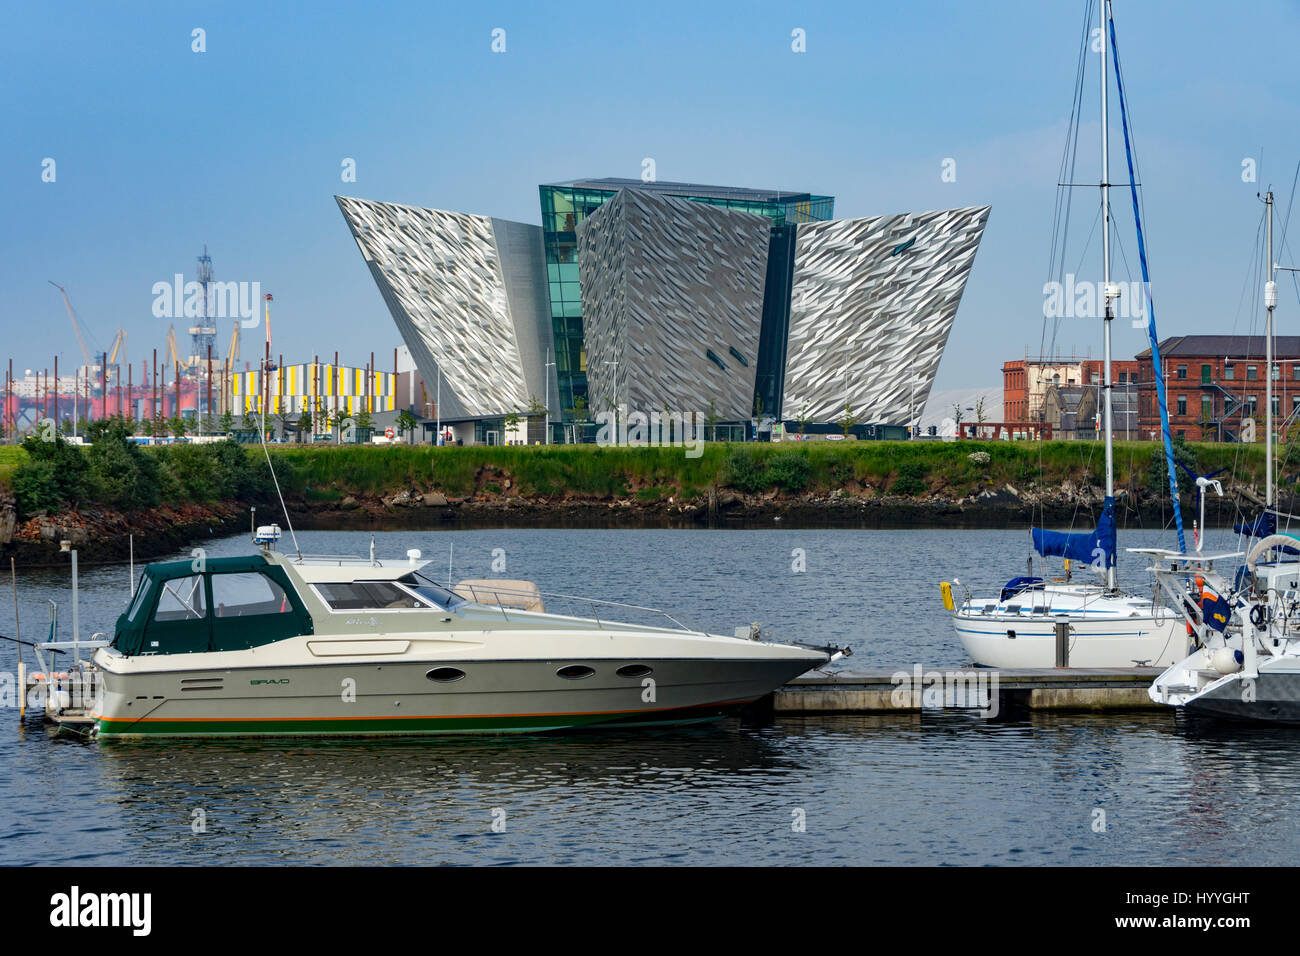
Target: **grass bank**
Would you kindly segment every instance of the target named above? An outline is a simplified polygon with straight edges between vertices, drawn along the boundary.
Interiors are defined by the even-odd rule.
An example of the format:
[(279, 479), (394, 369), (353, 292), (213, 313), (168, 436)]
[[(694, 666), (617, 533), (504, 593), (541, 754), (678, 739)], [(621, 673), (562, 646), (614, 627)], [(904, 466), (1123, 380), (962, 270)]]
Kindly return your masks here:
[[(421, 446), (354, 447), (278, 446), (271, 453), (285, 493), (323, 501), (342, 495), (382, 496), (405, 488), (457, 497), (503, 494), (524, 497), (637, 498), (643, 502), (671, 496), (686, 500), (723, 488), (745, 493), (827, 493), (839, 489), (856, 494), (920, 497), (936, 494), (959, 498), (993, 486), (1058, 485), (1067, 482), (1101, 484), (1104, 452), (1098, 442), (960, 442), (812, 442), (801, 444), (708, 444), (699, 458), (686, 458), (681, 449), (580, 446), (433, 448)], [(1199, 474), (1227, 467), (1232, 480), (1256, 486), (1263, 481), (1263, 447), (1220, 444), (1179, 444), (1178, 458)], [(1117, 487), (1139, 494), (1168, 495), (1160, 444), (1151, 442), (1119, 442), (1115, 450)], [(1285, 451), (1279, 454), (1282, 469), (1300, 470), (1300, 451), (1288, 461)]]
[[(1009, 485), (1019, 489), (1102, 483), (1104, 450), (1097, 442), (861, 442), (706, 444), (700, 457), (688, 458), (680, 448), (613, 448), (588, 445), (431, 448), (427, 446), (272, 446), (270, 453), (284, 494), (305, 504), (327, 506), (349, 497), (381, 498), (405, 491), (442, 494), (450, 498), (629, 499), (646, 505), (668, 499), (688, 501), (723, 491), (771, 497), (817, 496), (840, 492), (857, 497), (960, 498)], [(121, 434), (109, 430), (89, 449), (68, 445), (0, 448), (0, 482), (15, 494), (19, 519), (92, 506), (128, 511), (200, 502), (268, 500), (274, 491), (261, 447), (233, 444), (144, 447), (126, 444)], [(1256, 444), (1177, 444), (1178, 459), (1200, 474), (1225, 468), (1228, 481), (1259, 488), (1263, 483), (1264, 448)], [(1115, 450), (1117, 487), (1146, 500), (1168, 499), (1162, 447), (1154, 442), (1118, 442)], [(1284, 445), (1278, 456), (1283, 493), (1294, 492), (1300, 465), (1300, 445)]]

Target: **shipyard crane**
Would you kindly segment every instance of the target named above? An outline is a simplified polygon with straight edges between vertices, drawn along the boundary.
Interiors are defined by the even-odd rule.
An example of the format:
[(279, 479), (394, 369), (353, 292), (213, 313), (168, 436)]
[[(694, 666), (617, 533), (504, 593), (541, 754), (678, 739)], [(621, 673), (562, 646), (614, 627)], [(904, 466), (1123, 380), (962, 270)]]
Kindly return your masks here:
[(87, 366), (95, 366), (95, 361), (85, 339), (81, 325), (68, 297), (65, 288), (52, 280), (46, 280), (60, 291), (68, 313), (78, 342)]
[(171, 362), (176, 369), (178, 377), (183, 364), (178, 354), (174, 324), (169, 329), (166, 341), (166, 347), (168, 356)]
[(107, 364), (112, 365), (117, 364), (119, 352), (122, 354), (124, 365), (125, 361), (127, 344), (127, 334), (123, 328), (119, 328), (110, 347), (110, 352)]
[(238, 318), (234, 323), (231, 337), (227, 352), (227, 368), (232, 370), (240, 355), (240, 323)]

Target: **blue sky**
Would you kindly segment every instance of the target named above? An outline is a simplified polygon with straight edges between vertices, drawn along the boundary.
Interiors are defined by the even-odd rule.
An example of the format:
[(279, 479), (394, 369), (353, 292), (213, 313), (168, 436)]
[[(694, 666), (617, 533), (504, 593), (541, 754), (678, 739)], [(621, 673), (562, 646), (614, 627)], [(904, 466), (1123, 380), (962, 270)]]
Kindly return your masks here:
[[(643, 157), (654, 157), (659, 179), (800, 189), (835, 195), (837, 217), (991, 203), (994, 210), (935, 386), (941, 389), (998, 384), (1001, 361), (1039, 350), (1055, 187), (1073, 86), (1083, 0), (916, 0), (910, 3), (591, 4), (433, 3), (6, 4), (0, 23), (0, 97), (4, 128), (0, 162), (0, 329), (16, 369), (80, 363), (61, 300), (47, 279), (65, 284), (85, 325), (102, 348), (123, 325), (135, 365), (165, 339), (168, 322), (152, 316), (153, 284), (181, 271), (189, 279), (205, 242), (219, 280), (259, 281), (274, 297), (275, 351), (294, 361), (339, 350), (347, 361), (390, 355), (400, 339), (332, 198), (337, 193), (539, 222), (538, 183), (588, 176), (639, 176)], [(1271, 182), (1279, 196), (1279, 237), (1300, 148), (1292, 51), (1300, 32), (1300, 4), (1287, 0), (1231, 5), (1166, 0), (1119, 0), (1115, 13), (1138, 143), (1158, 320), (1163, 334), (1257, 329), (1242, 299), (1261, 209), (1254, 194)], [(1085, 244), (1097, 194), (1078, 189), (1074, 262), (1095, 271), (1100, 251)], [(1060, 331), (1060, 347), (1099, 354), (1099, 323), (1073, 319)], [(1116, 191), (1117, 231), (1136, 271), (1127, 193)], [(1097, 179), (1095, 127), (1085, 127), (1078, 178)], [(1296, 293), (1284, 282), (1278, 332), (1299, 332)], [(1116, 323), (1116, 355), (1127, 358), (1144, 347), (1143, 333)], [(1259, 162), (1259, 182), (1241, 181), (1246, 156)], [(1097, 121), (1095, 81), (1086, 98), (1085, 124)], [(1122, 149), (1116, 138), (1111, 179), (1123, 182)], [(191, 52), (192, 29), (206, 30), (206, 53)], [(343, 159), (355, 159), (357, 182), (340, 181)], [(491, 31), (506, 30), (506, 53), (493, 54)], [(41, 182), (43, 158), (56, 160), (56, 182)], [(794, 28), (806, 31), (806, 54), (790, 50)], [(956, 182), (941, 181), (943, 159), (956, 160)]]

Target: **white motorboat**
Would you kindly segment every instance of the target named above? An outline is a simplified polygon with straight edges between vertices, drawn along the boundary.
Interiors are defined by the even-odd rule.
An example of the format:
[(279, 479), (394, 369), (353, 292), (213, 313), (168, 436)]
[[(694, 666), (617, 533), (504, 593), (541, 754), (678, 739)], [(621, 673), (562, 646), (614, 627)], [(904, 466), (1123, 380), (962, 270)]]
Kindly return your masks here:
[(591, 617), (548, 613), (541, 602), (552, 600), (526, 582), (468, 582), (458, 590), (443, 587), (426, 574), (417, 552), (396, 564), (370, 559), (316, 558), (280, 553), (268, 547), (250, 556), (150, 564), (107, 646), (97, 647), (92, 661), (100, 691), (92, 712), (99, 737), (277, 735), (367, 735), (538, 732), (597, 726), (660, 726), (713, 720), (730, 714), (832, 658), (832, 652), (762, 640), (761, 635), (727, 636), (691, 630), (669, 618), (665, 627), (612, 621), (608, 616), (652, 610), (585, 599)]

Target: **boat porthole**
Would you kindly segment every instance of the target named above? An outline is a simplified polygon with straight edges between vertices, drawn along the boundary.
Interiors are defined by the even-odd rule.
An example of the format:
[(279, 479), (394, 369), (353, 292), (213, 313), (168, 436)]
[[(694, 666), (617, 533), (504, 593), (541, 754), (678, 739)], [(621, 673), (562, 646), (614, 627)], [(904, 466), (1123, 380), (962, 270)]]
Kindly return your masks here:
[(573, 664), (561, 668), (556, 671), (557, 676), (567, 679), (574, 680), (583, 679), (593, 676), (595, 672), (593, 668), (583, 665)]
[(434, 682), (447, 683), (454, 682), (462, 679), (466, 677), (466, 673), (462, 670), (452, 667), (439, 667), (426, 672), (426, 678)]
[(640, 678), (648, 676), (653, 673), (653, 669), (648, 666), (640, 664), (630, 664), (619, 667), (616, 673), (620, 676), (627, 678)]

